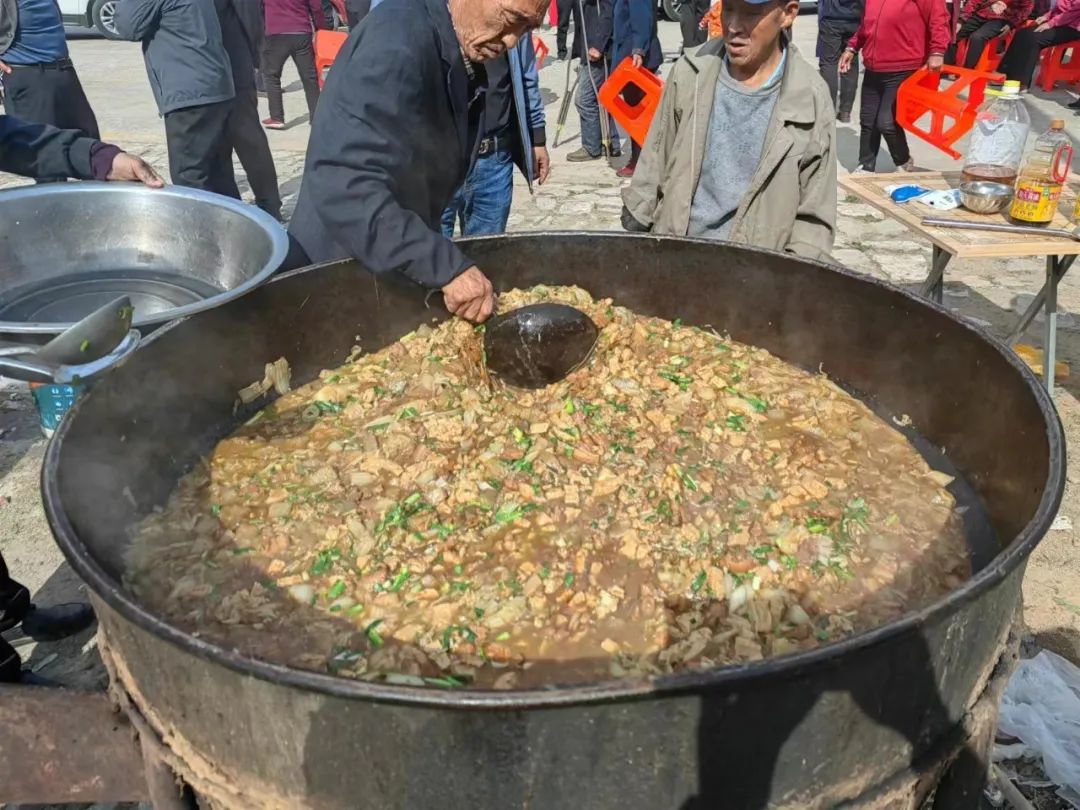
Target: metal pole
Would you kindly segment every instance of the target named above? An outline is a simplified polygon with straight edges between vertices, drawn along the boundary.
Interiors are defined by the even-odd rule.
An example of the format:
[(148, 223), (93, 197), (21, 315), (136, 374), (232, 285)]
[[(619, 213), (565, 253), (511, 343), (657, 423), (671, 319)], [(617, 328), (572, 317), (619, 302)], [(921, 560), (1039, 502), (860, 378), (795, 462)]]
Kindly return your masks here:
[(1046, 284), (1045, 323), (1043, 365), (1044, 384), (1049, 395), (1052, 399), (1054, 395), (1056, 350), (1057, 320), (1057, 289), (1059, 277), (1058, 272), (1058, 258), (1053, 256), (1047, 256), (1046, 263)]
[(553, 146), (557, 148), (560, 142), (560, 137), (567, 118), (570, 104), (573, 97), (577, 90), (580, 79), (580, 71), (582, 68), (580, 61), (578, 71), (575, 75), (572, 86), (570, 80), (571, 69), (573, 58), (567, 60), (567, 72), (563, 98), (561, 103)]

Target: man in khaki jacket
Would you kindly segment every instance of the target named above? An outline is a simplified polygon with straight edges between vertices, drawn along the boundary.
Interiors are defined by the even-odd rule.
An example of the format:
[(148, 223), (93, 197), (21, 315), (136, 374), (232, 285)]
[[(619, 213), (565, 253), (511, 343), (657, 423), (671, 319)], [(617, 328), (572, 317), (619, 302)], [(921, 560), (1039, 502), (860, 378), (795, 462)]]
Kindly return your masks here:
[(834, 110), (824, 81), (788, 41), (788, 31), (798, 13), (798, 0), (723, 0), (724, 39), (714, 39), (678, 60), (665, 86), (661, 105), (654, 119), (634, 179), (623, 193), (623, 224), (628, 230), (716, 239), (794, 253), (814, 259), (827, 259), (833, 245), (837, 205)]

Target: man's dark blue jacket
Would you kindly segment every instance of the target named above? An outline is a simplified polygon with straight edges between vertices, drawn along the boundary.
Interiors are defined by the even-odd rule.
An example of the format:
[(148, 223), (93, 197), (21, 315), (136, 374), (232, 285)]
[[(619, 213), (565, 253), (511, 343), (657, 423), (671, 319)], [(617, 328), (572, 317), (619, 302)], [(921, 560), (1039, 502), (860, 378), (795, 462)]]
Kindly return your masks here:
[(400, 271), (414, 281), (429, 288), (440, 288), (473, 264), (454, 244), (439, 233), (442, 212), (467, 175), (483, 127), (484, 93), (471, 99), (467, 73), (445, 0), (399, 0), (377, 6), (350, 35), (330, 72), (314, 120), (300, 194), (289, 230), (294, 245), (288, 264), (294, 266), (354, 257), (372, 273)]
[(614, 44), (613, 67), (617, 67), (626, 58), (636, 53), (642, 56), (644, 65), (650, 70), (656, 71), (663, 62), (663, 54), (658, 37), (658, 29), (656, 15), (656, 4), (650, 0), (614, 0), (613, 15), (613, 34)]

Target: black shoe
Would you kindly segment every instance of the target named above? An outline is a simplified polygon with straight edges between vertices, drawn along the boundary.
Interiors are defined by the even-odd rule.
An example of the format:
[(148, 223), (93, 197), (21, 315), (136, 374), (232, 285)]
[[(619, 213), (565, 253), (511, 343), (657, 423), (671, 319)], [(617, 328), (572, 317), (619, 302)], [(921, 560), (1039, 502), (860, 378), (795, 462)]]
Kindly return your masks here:
[(1080, 97), (1079, 97), (1067, 105), (1070, 109), (1076, 110), (1080, 110)]
[(837, 116), (837, 121), (841, 123), (851, 123), (851, 112), (839, 112)]
[(568, 58), (568, 54), (566, 51), (558, 53), (557, 57), (558, 61), (565, 62)]
[(92, 608), (86, 603), (67, 603), (45, 608), (39, 608), (34, 605), (22, 620), (21, 629), (28, 636), (36, 641), (56, 641), (77, 634), (91, 625), (95, 618)]

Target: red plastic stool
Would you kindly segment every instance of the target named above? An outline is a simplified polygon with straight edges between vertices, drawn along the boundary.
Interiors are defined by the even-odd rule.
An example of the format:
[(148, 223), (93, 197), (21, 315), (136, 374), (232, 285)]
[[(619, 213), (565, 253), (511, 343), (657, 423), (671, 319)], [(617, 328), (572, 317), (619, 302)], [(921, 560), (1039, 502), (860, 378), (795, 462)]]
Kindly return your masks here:
[(532, 41), (535, 53), (537, 69), (542, 69), (545, 59), (550, 53), (549, 49), (537, 34), (532, 36)]
[[(984, 100), (986, 83), (1004, 81), (1002, 74), (981, 72), (947, 65), (938, 72), (932, 72), (925, 68), (920, 69), (901, 84), (897, 96), (896, 119), (903, 129), (947, 153), (954, 159), (961, 159), (961, 154), (951, 147), (974, 126), (978, 108)], [(956, 78), (949, 86), (941, 88), (941, 80), (946, 77)], [(919, 123), (929, 113), (930, 119), (928, 128)]]
[[(646, 69), (635, 67), (631, 58), (627, 57), (611, 74), (601, 87), (598, 94), (598, 101), (627, 132), (633, 141), (640, 145), (644, 145), (652, 119), (660, 103), (663, 86), (662, 79)], [(642, 94), (641, 100), (632, 105), (623, 98), (623, 92), (631, 87), (636, 87)]]
[(1080, 51), (1073, 52), (1080, 47), (1080, 40), (1075, 40), (1044, 49), (1040, 55), (1039, 84), (1042, 89), (1048, 92), (1053, 90), (1055, 84), (1060, 82), (1070, 84), (1080, 81)]
[(327, 71), (333, 63), (348, 36), (346, 32), (323, 30), (317, 30), (314, 35), (313, 45), (315, 53), (315, 61), (319, 85), (321, 89), (325, 81)]
[(557, 0), (551, 0), (549, 7), (548, 17), (549, 25), (552, 27), (557, 27), (559, 18), (558, 15)]
[[(996, 71), (1005, 53), (1015, 37), (1015, 31), (1011, 30), (1007, 33), (990, 39), (986, 44), (974, 70), (978, 72), (992, 72)], [(963, 64), (966, 59), (969, 42), (967, 38), (957, 43), (956, 60), (957, 64)]]

